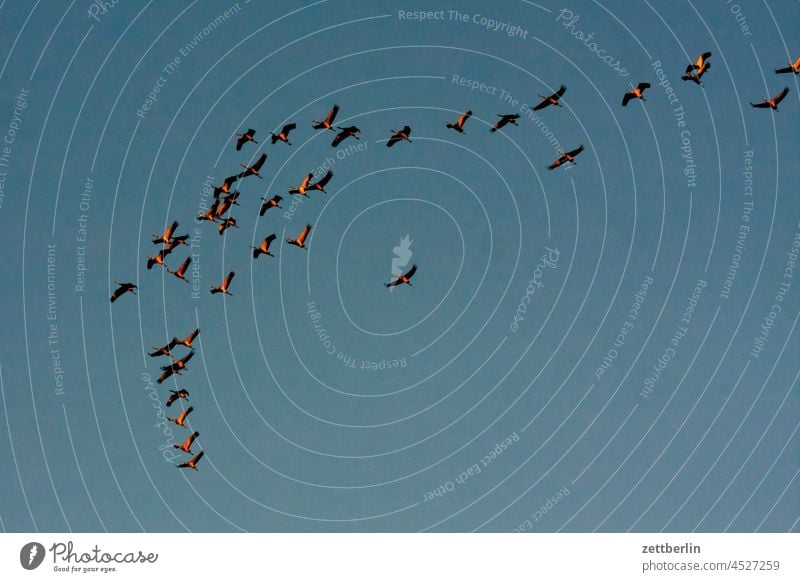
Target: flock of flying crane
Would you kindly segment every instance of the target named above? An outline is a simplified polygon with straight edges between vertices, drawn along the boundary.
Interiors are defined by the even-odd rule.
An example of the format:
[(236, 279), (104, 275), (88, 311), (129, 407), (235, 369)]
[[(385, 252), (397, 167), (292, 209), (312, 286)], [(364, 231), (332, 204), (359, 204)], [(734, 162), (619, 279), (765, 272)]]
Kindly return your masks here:
[[(225, 179), (222, 184), (213, 188), (214, 202), (206, 212), (196, 217), (197, 221), (207, 221), (217, 225), (219, 234), (223, 235), (228, 228), (238, 228), (235, 218), (225, 215), (235, 206), (239, 206), (239, 191), (231, 189), (236, 182), (250, 176), (263, 177), (260, 173), (268, 154), (263, 153), (252, 165), (240, 164), (245, 170)], [(151, 352), (150, 357), (169, 356), (171, 363), (161, 367), (162, 373), (156, 382), (161, 383), (172, 375), (180, 375), (194, 354), (192, 343), (200, 332), (199, 327), (183, 339), (175, 337), (166, 345)], [(166, 257), (177, 247), (188, 244), (189, 235), (175, 235), (179, 224), (175, 220), (162, 235), (154, 235), (152, 243), (164, 246), (153, 256), (147, 256), (147, 269), (160, 264), (169, 273), (188, 283), (186, 272), (192, 260), (189, 255), (174, 272), (165, 263)], [(312, 124), (314, 130), (328, 130), (337, 132), (330, 145), (335, 148), (349, 137), (359, 139), (360, 129), (355, 126), (341, 127), (333, 125), (340, 106), (334, 105), (325, 118)], [(313, 182), (314, 172), (307, 174), (300, 184), (289, 189), (288, 194), (308, 197), (308, 192), (317, 191), (327, 193), (325, 188), (334, 174), (328, 169), (325, 175)], [(701, 54), (695, 62), (688, 65), (681, 79), (702, 86), (702, 78), (710, 68), (710, 51)], [(549, 96), (539, 95), (542, 100), (531, 109), (537, 111), (553, 105), (561, 107), (560, 101), (567, 88), (562, 84), (559, 89)], [(569, 151), (559, 150), (560, 156), (547, 167), (552, 170), (566, 163), (576, 164), (575, 157), (584, 150), (584, 145)], [(634, 99), (645, 101), (644, 91), (652, 86), (648, 82), (643, 82), (625, 92), (622, 101), (623, 108)], [(788, 94), (790, 88), (786, 87), (772, 98), (764, 98), (761, 103), (750, 103), (753, 108), (768, 108), (778, 112), (778, 105)], [(274, 233), (265, 237), (258, 247), (251, 246), (253, 260), (263, 254), (273, 257), (270, 247), (277, 237)], [(402, 141), (410, 142), (411, 128), (407, 125), (399, 130), (391, 130), (391, 136), (385, 143), (390, 148)], [(283, 142), (290, 146), (289, 134), (298, 127), (294, 122), (283, 126), (279, 132), (270, 134), (271, 143)], [(517, 125), (520, 114), (497, 114), (498, 119), (489, 130), (495, 132), (507, 125)], [(137, 287), (134, 283), (114, 281), (117, 286), (110, 299), (112, 303), (128, 292), (135, 294)], [(282, 195), (275, 195), (270, 198), (263, 198), (258, 214), (263, 217), (271, 208), (281, 208)], [(229, 288), (236, 272), (230, 271), (220, 285), (210, 287), (211, 294), (231, 295)], [(286, 243), (307, 250), (306, 240), (312, 228), (308, 223), (296, 238), (287, 238)], [(236, 150), (241, 151), (243, 146), (249, 142), (259, 144), (255, 139), (256, 130), (251, 128), (243, 133), (237, 133)], [(410, 281), (418, 267), (413, 265), (406, 273), (397, 276), (384, 286), (412, 285)], [(472, 115), (472, 110), (467, 110), (453, 123), (447, 123), (446, 127), (462, 134), (466, 123)], [(166, 402), (167, 408), (178, 400), (188, 400), (189, 393), (185, 389), (171, 390)], [(177, 449), (192, 455), (191, 446), (200, 433), (194, 430), (182, 445), (172, 445)], [(792, 73), (800, 76), (800, 57), (793, 63), (789, 61), (789, 66), (775, 70), (776, 74)], [(186, 418), (194, 409), (190, 405), (176, 417), (167, 419), (184, 428)], [(201, 450), (189, 460), (176, 466), (197, 470), (197, 464), (204, 454)], [(183, 346), (191, 350), (180, 358), (174, 358), (172, 351), (176, 346)]]

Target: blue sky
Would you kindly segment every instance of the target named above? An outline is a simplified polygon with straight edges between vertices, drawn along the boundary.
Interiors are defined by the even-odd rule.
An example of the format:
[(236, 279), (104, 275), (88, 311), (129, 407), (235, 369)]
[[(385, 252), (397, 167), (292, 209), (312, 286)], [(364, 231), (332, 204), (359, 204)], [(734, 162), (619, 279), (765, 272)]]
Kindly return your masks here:
[[(4, 242), (0, 368), (0, 524), (5, 531), (797, 531), (800, 500), (798, 419), (798, 235), (798, 76), (773, 72), (800, 57), (797, 3), (466, 2), (408, 3), (347, 1), (214, 3), (178, 3), (0, 3), (0, 234)], [(210, 203), (209, 189), (265, 153), (263, 175), (239, 180), (238, 227), (220, 236), (213, 225), (193, 220)], [(160, 248), (149, 240), (175, 219), (193, 242), (166, 257), (171, 270), (192, 255), (189, 284), (144, 263)], [(200, 326), (195, 355), (182, 375), (156, 385), (164, 359), (146, 353)], [(187, 424), (201, 433), (192, 450), (206, 452), (196, 472), (174, 467), (190, 456), (171, 448), (191, 431), (163, 421), (183, 404), (194, 406)], [(341, 107), (336, 125), (360, 127), (361, 134), (332, 149), (333, 132), (311, 128), (335, 103)], [(288, 188), (330, 168), (334, 175), (325, 192), (292, 201)], [(680, 79), (685, 67), (706, 50), (712, 53), (702, 87)], [(574, 166), (546, 169), (561, 152), (585, 145)], [(250, 247), (275, 232), (273, 257), (252, 259)], [(638, 82), (651, 82), (645, 98), (621, 107), (623, 93)], [(749, 106), (790, 87), (778, 113)], [(135, 281), (139, 292), (109, 303), (114, 281)], [(287, 143), (270, 144), (269, 134), (290, 121), (298, 124)], [(390, 131), (410, 125), (412, 142), (385, 147)], [(563, 84), (562, 107), (530, 108)], [(284, 207), (259, 216), (260, 198), (279, 194)], [(236, 274), (228, 297), (208, 293), (232, 269)], [(190, 402), (163, 407), (170, 389), (189, 389)], [(518, 125), (489, 132), (499, 114), (519, 113)], [(257, 143), (235, 150), (236, 133), (255, 127)], [(383, 286), (414, 263), (412, 286)], [(286, 244), (312, 223), (307, 251)], [(463, 135), (444, 127), (469, 109)]]

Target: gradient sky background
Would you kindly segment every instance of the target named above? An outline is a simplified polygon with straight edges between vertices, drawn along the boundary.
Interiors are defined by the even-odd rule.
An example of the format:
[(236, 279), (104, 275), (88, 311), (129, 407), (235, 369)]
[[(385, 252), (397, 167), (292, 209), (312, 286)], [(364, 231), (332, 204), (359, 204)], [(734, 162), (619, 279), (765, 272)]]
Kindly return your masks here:
[[(48, 1), (0, 4), (0, 133), (7, 141), (0, 205), (2, 331), (0, 335), (0, 524), (4, 531), (798, 531), (800, 504), (798, 272), (784, 276), (799, 231), (798, 77), (773, 72), (800, 55), (800, 5), (796, 2), (507, 2), (271, 1), (106, 4)], [(195, 224), (206, 180), (216, 183), (266, 151), (264, 178), (240, 181), (239, 227), (219, 236), (211, 224)], [(158, 250), (149, 240), (173, 220), (197, 238), (200, 294), (157, 267), (147, 272), (144, 257)], [(158, 428), (158, 408), (175, 385), (190, 390), (200, 471), (179, 470), (161, 451), (190, 434), (184, 427)], [(327, 160), (335, 173), (327, 192), (259, 218), (259, 198), (285, 193)], [(166, 360), (145, 353), (200, 326), (197, 351), (183, 376), (148, 389)], [(564, 83), (563, 107), (540, 111), (544, 129), (529, 118), (490, 134), (497, 114), (518, 112)], [(249, 247), (270, 233), (295, 237), (307, 222), (314, 225), (307, 251), (276, 243), (275, 256), (252, 260)], [(418, 272), (409, 286), (387, 291), (395, 247), (406, 234)], [(310, 128), (336, 102), (342, 107), (336, 123), (361, 127), (361, 139), (331, 148), (332, 133)], [(686, 332), (646, 398), (645, 382), (670, 346), (698, 282), (705, 285)], [(686, 65), (705, 50), (714, 53), (702, 88), (679, 79)], [(571, 169), (546, 170), (558, 154), (547, 129), (562, 148), (587, 147)], [(77, 291), (80, 216), (86, 229), (86, 287)], [(595, 375), (626, 321), (634, 323), (604, 376)], [(604, 62), (573, 32), (581, 31), (630, 73), (624, 76)], [(619, 106), (626, 88), (648, 80), (647, 101)], [(444, 19), (420, 22), (400, 18), (399, 10), (445, 10)], [(140, 291), (109, 304), (113, 280), (135, 281)], [(533, 277), (540, 282), (516, 331), (510, 325)], [(267, 143), (270, 131), (296, 121), (291, 145)], [(749, 106), (790, 86), (778, 113)], [(389, 130), (411, 125), (413, 142), (385, 148)], [(311, 300), (336, 354), (328, 354), (307, 311)], [(231, 269), (237, 272), (228, 298), (207, 292)], [(260, 143), (234, 151), (235, 133), (250, 126)], [(444, 127), (466, 109), (474, 111), (462, 136)], [(780, 305), (760, 354), (751, 353), (775, 304)], [(646, 278), (652, 281), (635, 322), (627, 317)], [(520, 28), (515, 37), (480, 24), (483, 17)], [(678, 103), (670, 103), (653, 66), (659, 60)], [(160, 75), (165, 78), (152, 108), (137, 116)], [(558, 261), (535, 274), (546, 248), (557, 249)], [(734, 256), (741, 257), (727, 297), (722, 293)], [(403, 368), (371, 369), (368, 363), (385, 361), (402, 360)], [(498, 90), (472, 89), (453, 81), (455, 75)], [(184, 246), (167, 258), (173, 270), (189, 252)], [(64, 392), (57, 390), (53, 356), (63, 370)], [(55, 264), (48, 296), (48, 244)], [(745, 192), (748, 164), (752, 165), (752, 197)], [(510, 446), (485, 459), (511, 434)], [(450, 18), (450, 9), (467, 15), (467, 22)]]

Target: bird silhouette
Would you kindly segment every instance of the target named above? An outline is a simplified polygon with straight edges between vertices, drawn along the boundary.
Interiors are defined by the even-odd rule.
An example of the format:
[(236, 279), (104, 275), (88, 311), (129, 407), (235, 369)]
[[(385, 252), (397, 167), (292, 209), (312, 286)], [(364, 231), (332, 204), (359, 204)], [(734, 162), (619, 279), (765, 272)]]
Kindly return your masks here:
[(186, 367), (187, 362), (193, 357), (195, 351), (191, 351), (180, 359), (173, 359), (171, 364), (161, 367), (162, 373), (157, 382), (159, 384), (174, 374), (180, 375), (181, 373)]
[(236, 143), (236, 150), (240, 151), (243, 145), (248, 142), (258, 143), (254, 138), (256, 130), (251, 128), (246, 132), (241, 134), (239, 133), (236, 134), (239, 138)]
[(129, 292), (135, 295), (137, 294), (135, 290), (138, 288), (134, 283), (127, 282), (123, 282), (113, 281), (119, 287), (115, 290), (114, 290), (110, 298), (110, 302), (113, 303), (123, 295)]
[(169, 345), (170, 349), (178, 345), (180, 345), (191, 349), (193, 348), (192, 343), (196, 339), (200, 332), (200, 328), (197, 328), (191, 332), (184, 338), (173, 337)]
[(176, 390), (170, 390), (170, 395), (167, 399), (165, 403), (166, 406), (169, 407), (176, 401), (179, 399), (184, 399), (188, 400), (189, 395), (188, 391), (184, 389)]
[(186, 439), (182, 445), (173, 444), (173, 448), (178, 449), (188, 454), (192, 454), (191, 447), (194, 441), (200, 434), (197, 430)]
[(232, 185), (239, 179), (239, 175), (226, 177), (222, 185), (214, 187), (213, 192), (214, 198), (218, 198), (222, 194), (228, 194)]
[(283, 141), (288, 145), (292, 145), (288, 140), (288, 136), (290, 132), (296, 128), (296, 123), (291, 123), (284, 125), (279, 134), (271, 133), (271, 143), (274, 144), (278, 141)]
[(204, 452), (202, 451), (199, 453), (190, 460), (186, 462), (177, 465), (178, 468), (190, 468), (197, 471), (197, 464), (203, 456)]
[(218, 198), (214, 200), (214, 201), (204, 214), (197, 215), (196, 218), (197, 221), (205, 221), (216, 222), (217, 214), (218, 209), (221, 203), (222, 199)]
[(152, 243), (157, 244), (169, 244), (174, 241), (180, 241), (184, 242), (188, 239), (189, 235), (182, 235), (178, 237), (174, 236), (174, 234), (179, 225), (178, 221), (174, 221), (171, 225), (167, 227), (162, 235), (153, 235)]
[(336, 126), (339, 131), (334, 138), (331, 144), (332, 147), (337, 147), (342, 141), (348, 137), (353, 137), (356, 139), (360, 139), (357, 133), (360, 133), (360, 129), (355, 126), (351, 126), (344, 128)]
[(517, 125), (517, 120), (521, 116), (518, 114), (498, 114), (496, 115), (501, 118), (496, 122), (492, 128), (490, 128), (490, 132), (495, 132), (503, 127), (508, 124)]
[(307, 186), (306, 190), (317, 190), (327, 194), (325, 187), (330, 180), (333, 176), (333, 172), (329, 169), (324, 176), (318, 181)]
[(396, 279), (389, 283), (385, 283), (385, 287), (391, 287), (398, 286), (402, 284), (407, 284), (411, 287), (410, 278), (415, 274), (417, 270), (417, 266), (414, 264), (406, 273), (397, 277)]
[(166, 268), (167, 272), (188, 283), (189, 281), (185, 278), (185, 274), (188, 267), (192, 260), (191, 256), (188, 256), (185, 260), (176, 271), (171, 271), (168, 267)]
[(567, 152), (560, 150), (561, 156), (550, 165), (548, 169), (552, 170), (560, 166), (565, 163), (569, 162), (575, 165), (574, 157), (581, 153), (584, 149), (583, 144), (577, 148), (571, 151)]
[(260, 216), (264, 216), (265, 213), (271, 208), (281, 208), (278, 203), (282, 200), (282, 196), (276, 195), (269, 199), (265, 198), (260, 199), (264, 201), (261, 206), (259, 213)]
[(153, 348), (154, 351), (148, 354), (151, 357), (157, 357), (165, 355), (170, 357), (172, 348), (175, 345), (171, 342), (160, 348), (156, 347)]
[(789, 91), (789, 87), (785, 87), (781, 92), (770, 99), (764, 98), (762, 103), (751, 103), (751, 106), (755, 108), (769, 108), (775, 111), (778, 111), (778, 104), (785, 98)]
[(289, 190), (289, 194), (298, 194), (303, 196), (307, 196), (306, 190), (310, 183), (314, 173), (309, 173), (303, 180), (299, 185), (293, 187)]
[(253, 250), (253, 259), (257, 259), (262, 253), (269, 256), (274, 257), (274, 256), (269, 250), (271, 243), (276, 239), (276, 235), (273, 233), (268, 236), (264, 239), (259, 247), (250, 246)]
[(238, 178), (242, 178), (253, 175), (263, 179), (259, 172), (261, 168), (265, 162), (267, 158), (267, 153), (262, 153), (258, 160), (251, 166), (246, 166), (243, 164), (239, 164), (246, 169), (237, 175)]
[(800, 57), (794, 63), (790, 62), (788, 67), (774, 70), (777, 74), (792, 73), (796, 75), (800, 74)]
[(466, 122), (472, 115), (472, 111), (468, 110), (461, 115), (455, 123), (447, 123), (446, 126), (448, 128), (453, 129), (458, 132), (463, 134), (464, 133), (463, 127)]
[(306, 248), (305, 244), (305, 240), (310, 232), (312, 226), (308, 223), (300, 234), (296, 239), (287, 238), (286, 241), (289, 244), (297, 246), (301, 248)]
[(644, 90), (651, 87), (650, 83), (642, 82), (644, 83), (639, 83), (637, 87), (626, 91), (622, 101), (622, 106), (627, 106), (628, 102), (634, 99), (646, 100), (644, 96)]
[(154, 265), (158, 264), (166, 267), (165, 262), (165, 257), (172, 251), (166, 248), (159, 250), (155, 257), (147, 256), (147, 262), (146, 266), (148, 270), (151, 270)]
[(339, 110), (339, 105), (334, 105), (324, 120), (320, 121), (313, 121), (314, 126), (312, 126), (315, 130), (322, 129), (326, 129), (334, 131), (333, 125), (332, 125)]
[(219, 286), (212, 286), (210, 292), (213, 294), (221, 293), (227, 295), (232, 295), (228, 290), (231, 282), (235, 274), (234, 271), (231, 271), (224, 280)]
[(173, 422), (177, 425), (182, 427), (185, 426), (185, 421), (187, 416), (193, 411), (193, 407), (191, 406), (181, 412), (181, 413), (178, 417), (174, 418), (167, 418), (168, 421)]
[(562, 84), (557, 91), (551, 95), (547, 96), (541, 95), (537, 95), (543, 100), (533, 107), (533, 111), (537, 111), (551, 105), (558, 106), (560, 107), (561, 105), (559, 101), (566, 91), (566, 87)]
[(391, 147), (400, 141), (404, 140), (410, 142), (411, 142), (409, 137), (411, 132), (411, 128), (407, 125), (400, 130), (391, 130), (392, 136), (387, 142), (386, 145), (387, 147)]

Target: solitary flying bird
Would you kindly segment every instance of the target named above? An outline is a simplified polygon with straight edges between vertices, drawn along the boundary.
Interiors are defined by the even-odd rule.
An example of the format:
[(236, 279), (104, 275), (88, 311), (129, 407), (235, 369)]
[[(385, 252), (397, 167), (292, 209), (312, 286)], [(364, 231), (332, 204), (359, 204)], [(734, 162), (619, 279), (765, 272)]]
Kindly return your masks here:
[(178, 468), (190, 468), (197, 471), (197, 464), (203, 456), (205, 452), (201, 451), (189, 461), (177, 465)]
[(170, 390), (170, 395), (167, 399), (165, 404), (169, 408), (173, 403), (179, 399), (184, 399), (188, 400), (189, 392), (185, 389), (181, 389), (177, 391), (173, 390)]
[(250, 246), (253, 250), (253, 259), (257, 259), (262, 253), (269, 256), (274, 257), (274, 256), (269, 250), (271, 243), (276, 239), (276, 235), (273, 233), (264, 239), (259, 247)]
[(762, 103), (751, 103), (751, 106), (757, 108), (770, 108), (775, 111), (778, 111), (778, 104), (785, 98), (789, 91), (789, 87), (785, 87), (781, 92), (770, 99), (764, 98)]
[(789, 67), (774, 70), (777, 74), (792, 73), (796, 75), (800, 74), (800, 57), (793, 63), (789, 61)]
[(246, 132), (241, 134), (237, 133), (236, 135), (239, 136), (236, 145), (236, 150), (240, 151), (243, 145), (249, 141), (251, 141), (255, 144), (259, 143), (253, 139), (256, 132), (256, 130), (251, 128)]
[(166, 269), (168, 273), (172, 274), (178, 278), (188, 283), (189, 281), (185, 278), (185, 274), (188, 267), (192, 260), (191, 255), (185, 259), (185, 260), (181, 265), (176, 271), (172, 271), (168, 268)]
[(221, 293), (227, 295), (231, 295), (228, 290), (231, 282), (235, 274), (234, 271), (231, 271), (224, 280), (219, 286), (212, 286), (210, 291), (212, 294)]
[(315, 130), (322, 129), (326, 129), (334, 131), (333, 122), (339, 110), (339, 106), (335, 104), (324, 120), (320, 121), (314, 121), (313, 127)]
[(415, 273), (417, 269), (417, 265), (412, 265), (409, 271), (404, 274), (399, 276), (393, 281), (389, 283), (385, 283), (385, 287), (390, 287), (397, 286), (403, 284), (407, 284), (411, 287), (410, 279)]
[(195, 431), (186, 439), (182, 445), (173, 444), (173, 447), (182, 451), (189, 454), (192, 454), (191, 447), (195, 439), (199, 436), (199, 432)]
[(490, 130), (490, 132), (495, 132), (503, 127), (508, 124), (517, 125), (517, 120), (521, 116), (518, 114), (505, 114), (507, 115), (498, 114), (496, 115), (500, 118)]
[(288, 140), (288, 136), (290, 132), (296, 128), (296, 123), (290, 123), (284, 126), (278, 134), (271, 133), (271, 143), (274, 144), (279, 140), (291, 145), (291, 144)]
[(446, 127), (454, 130), (460, 133), (464, 133), (463, 127), (466, 122), (472, 115), (472, 111), (468, 110), (462, 114), (454, 124), (450, 123), (446, 123)]
[(301, 248), (306, 248), (305, 244), (305, 240), (310, 232), (312, 227), (309, 223), (296, 239), (287, 238), (286, 241), (289, 244), (297, 246)]
[(168, 421), (173, 422), (177, 425), (182, 427), (185, 426), (185, 420), (188, 415), (194, 410), (191, 406), (185, 410), (176, 418), (167, 418)]
[(243, 164), (239, 164), (246, 170), (237, 175), (238, 178), (242, 178), (253, 175), (263, 179), (259, 172), (261, 168), (265, 162), (267, 158), (267, 153), (262, 153), (258, 160), (251, 166), (246, 166)]
[(336, 126), (340, 130), (334, 138), (331, 144), (332, 147), (337, 147), (342, 141), (348, 137), (353, 137), (356, 139), (360, 139), (357, 133), (360, 133), (360, 129), (355, 126), (351, 126), (343, 128)]
[(411, 128), (407, 125), (400, 130), (391, 130), (393, 135), (386, 143), (387, 147), (391, 147), (400, 141), (405, 140), (411, 142), (409, 137), (411, 132)]
[(259, 214), (262, 216), (271, 208), (281, 208), (278, 203), (282, 200), (282, 196), (276, 195), (270, 199), (262, 198), (260, 199), (264, 201), (261, 206)]
[(561, 106), (559, 102), (560, 99), (564, 94), (567, 88), (562, 84), (559, 89), (554, 93), (551, 96), (537, 95), (543, 100), (535, 106), (533, 108), (534, 112), (540, 110), (550, 105)]
[(567, 162), (575, 164), (574, 157), (581, 153), (584, 149), (583, 144), (577, 148), (571, 151), (567, 152), (560, 150), (561, 156), (547, 168), (551, 170), (556, 168)]
[(622, 106), (627, 106), (628, 102), (633, 99), (639, 99), (645, 101), (644, 90), (651, 87), (650, 83), (642, 82), (644, 83), (639, 83), (637, 87), (626, 91), (622, 101)]
[(113, 303), (120, 297), (126, 293), (129, 292), (136, 295), (136, 289), (138, 288), (134, 283), (123, 282), (113, 281), (118, 287), (112, 294), (110, 298), (110, 302)]

